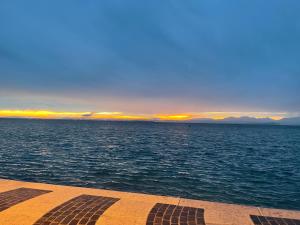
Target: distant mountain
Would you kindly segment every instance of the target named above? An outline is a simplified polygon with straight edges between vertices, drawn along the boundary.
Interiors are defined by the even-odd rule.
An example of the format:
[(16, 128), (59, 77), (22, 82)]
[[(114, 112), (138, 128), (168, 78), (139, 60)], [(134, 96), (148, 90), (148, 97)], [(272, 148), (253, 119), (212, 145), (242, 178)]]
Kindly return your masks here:
[(222, 120), (223, 123), (229, 123), (246, 124), (276, 124), (276, 121), (272, 119), (268, 118), (256, 118), (250, 117), (244, 116), (246, 117), (229, 117)]
[[(97, 120), (100, 121), (112, 121), (133, 122), (147, 122), (151, 123), (156, 122), (180, 123), (201, 123), (206, 124), (204, 123), (211, 124), (250, 124), (281, 125), (300, 126), (300, 117), (286, 118), (285, 118), (278, 120), (274, 120), (270, 118), (258, 118), (243, 116), (245, 117), (229, 117), (222, 119), (200, 118), (188, 120), (177, 120), (179, 121), (172, 120), (174, 121), (166, 120), (133, 120), (129, 121), (123, 120)], [(42, 120), (44, 119), (26, 118), (0, 118), (0, 120), (7, 120), (11, 119), (18, 120), (23, 119), (38, 120)], [(76, 119), (64, 118), (60, 118), (56, 120), (78, 120)], [(85, 120), (83, 119), (78, 119), (80, 120)]]
[(218, 123), (218, 120), (216, 120), (208, 118), (199, 118), (195, 119), (188, 120), (185, 122), (196, 123)]
[(300, 125), (300, 117), (295, 117), (291, 118), (284, 118), (278, 121), (280, 125)]
[(193, 123), (213, 123), (232, 124), (261, 124), (280, 125), (300, 125), (300, 117), (289, 118), (285, 118), (280, 120), (274, 120), (270, 118), (260, 118), (248, 117), (244, 116), (246, 117), (230, 117), (222, 119), (217, 120), (213, 119), (205, 118), (197, 119), (193, 119), (186, 122)]

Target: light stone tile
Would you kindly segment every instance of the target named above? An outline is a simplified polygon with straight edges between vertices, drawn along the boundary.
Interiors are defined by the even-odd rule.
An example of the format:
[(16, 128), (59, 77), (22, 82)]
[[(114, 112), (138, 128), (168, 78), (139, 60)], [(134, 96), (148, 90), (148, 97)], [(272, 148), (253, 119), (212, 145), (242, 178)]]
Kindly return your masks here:
[[(97, 224), (98, 225), (104, 225), (115, 222), (118, 224), (121, 222), (121, 224), (132, 224), (145, 225), (148, 215), (152, 208), (157, 202), (157, 200), (154, 196), (150, 202), (149, 198), (147, 201), (143, 201), (143, 198), (138, 201), (134, 199), (132, 200), (126, 199), (122, 199), (109, 208), (103, 215), (103, 219), (100, 218), (100, 219)], [(180, 199), (174, 198), (167, 198), (169, 199), (164, 199), (164, 203), (171, 204), (178, 204), (179, 200)], [(163, 199), (158, 199), (161, 200)], [(116, 222), (119, 221), (118, 223)]]
[(251, 214), (258, 214), (259, 212), (258, 208), (239, 205), (228, 204), (203, 201), (185, 199), (181, 199), (179, 205), (199, 208), (203, 208), (205, 210), (204, 213), (205, 222), (208, 224), (229, 225), (253, 225), (253, 224), (249, 216)]
[(159, 196), (115, 191), (56, 185), (38, 183), (34, 183), (0, 179), (0, 192), (16, 189), (22, 187), (53, 191), (53, 192), (45, 194), (18, 204), (4, 211), (0, 212), (0, 225), (31, 225), (46, 213), (57, 206), (77, 196), (84, 194), (95, 195), (107, 197), (119, 198), (120, 200), (107, 209), (97, 222), (96, 225), (145, 225), (148, 215), (152, 208), (156, 203), (160, 203), (202, 208), (205, 210), (204, 216), (207, 225), (253, 225), (249, 215), (259, 215), (300, 219), (300, 211), (293, 211), (261, 208), (229, 204), (211, 202), (176, 198), (175, 197)]
[(260, 211), (263, 216), (276, 217), (280, 217), (294, 219), (299, 219), (300, 221), (300, 211), (287, 210), (273, 209), (263, 208), (259, 208)]
[[(76, 196), (80, 195), (80, 192), (76, 191), (55, 190), (55, 191), (39, 196), (18, 204), (10, 208), (0, 212), (0, 225), (12, 225), (14, 224), (19, 225), (31, 225), (35, 222), (46, 213), (55, 207), (67, 201)], [(39, 187), (39, 189), (42, 189), (47, 190), (43, 187)], [(38, 188), (37, 186), (33, 188)]]

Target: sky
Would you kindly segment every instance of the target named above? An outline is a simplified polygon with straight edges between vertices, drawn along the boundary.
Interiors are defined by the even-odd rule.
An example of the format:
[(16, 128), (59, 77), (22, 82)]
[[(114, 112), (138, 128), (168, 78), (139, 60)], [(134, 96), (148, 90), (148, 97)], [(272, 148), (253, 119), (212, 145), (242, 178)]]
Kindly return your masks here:
[(141, 1), (137, 0), (53, 0), (49, 1), (31, 0), (0, 0), (0, 117), (40, 117), (83, 117), (137, 119), (159, 118), (168, 119), (187, 119), (196, 117), (221, 118), (229, 116), (245, 116), (278, 118), (300, 116), (300, 0), (227, 0), (162, 0)]

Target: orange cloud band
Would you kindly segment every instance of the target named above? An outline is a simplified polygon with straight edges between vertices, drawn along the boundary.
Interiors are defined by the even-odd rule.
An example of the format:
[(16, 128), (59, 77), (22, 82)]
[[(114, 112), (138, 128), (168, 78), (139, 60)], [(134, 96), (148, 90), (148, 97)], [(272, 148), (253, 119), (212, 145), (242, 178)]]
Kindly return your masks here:
[(284, 113), (271, 113), (267, 114), (262, 112), (255, 113), (237, 112), (212, 112), (194, 113), (172, 114), (163, 114), (145, 115), (127, 114), (120, 112), (59, 112), (43, 110), (0, 110), (0, 118), (26, 118), (49, 119), (83, 119), (106, 120), (149, 120), (172, 121), (186, 121), (194, 119), (207, 118), (213, 119), (217, 120), (232, 116), (234, 117), (249, 116), (257, 118), (265, 118), (267, 117), (276, 120), (283, 118)]

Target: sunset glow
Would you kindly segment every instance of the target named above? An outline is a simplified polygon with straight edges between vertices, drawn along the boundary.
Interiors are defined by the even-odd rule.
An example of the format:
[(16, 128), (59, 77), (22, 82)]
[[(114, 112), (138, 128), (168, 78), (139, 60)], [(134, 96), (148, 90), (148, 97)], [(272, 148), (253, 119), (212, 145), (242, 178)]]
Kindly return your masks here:
[(75, 119), (98, 120), (140, 120), (147, 121), (151, 120), (156, 121), (187, 121), (197, 119), (208, 119), (221, 120), (225, 118), (232, 117), (243, 117), (247, 116), (255, 118), (269, 118), (275, 120), (279, 120), (285, 117), (284, 113), (275, 113), (269, 114), (258, 112), (226, 112), (228, 113), (220, 112), (211, 112), (193, 113), (171, 114), (148, 114), (144, 115), (134, 114), (129, 114), (121, 112), (63, 112), (43, 110), (0, 110), (0, 118), (16, 118), (55, 119)]
[(40, 110), (0, 110), (0, 117), (3, 118), (26, 118), (47, 119), (94, 119), (115, 120), (146, 120), (149, 118), (145, 117), (136, 115), (124, 115), (123, 113), (119, 112), (99, 112), (95, 113), (91, 112), (59, 112)]
[(194, 115), (184, 114), (169, 114), (165, 115), (161, 114), (157, 114), (156, 116), (155, 114), (155, 118), (162, 120), (168, 120), (172, 121), (173, 120), (178, 121), (185, 120), (189, 120), (194, 118)]

